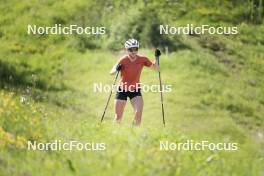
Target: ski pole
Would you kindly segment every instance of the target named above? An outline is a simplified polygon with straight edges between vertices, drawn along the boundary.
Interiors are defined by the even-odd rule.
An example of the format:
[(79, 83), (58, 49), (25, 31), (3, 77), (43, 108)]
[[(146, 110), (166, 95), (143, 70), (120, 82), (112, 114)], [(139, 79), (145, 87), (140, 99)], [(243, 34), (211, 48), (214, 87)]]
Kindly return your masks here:
[[(103, 122), (104, 116), (108, 106), (109, 102), (111, 98), (112, 92), (112, 88), (109, 96), (107, 100), (107, 101), (103, 114), (101, 118), (101, 124)], [(116, 74), (115, 79), (113, 84), (113, 88), (115, 86), (119, 73), (119, 69)]]
[[(163, 93), (161, 78), (161, 74), (159, 69), (158, 72), (159, 77), (160, 91), (160, 95), (162, 110), (162, 114), (163, 124), (165, 128), (165, 122), (164, 107), (163, 100), (163, 96), (162, 91)], [(158, 49), (156, 49), (155, 52), (156, 61), (158, 64), (159, 67), (160, 65), (159, 58), (161, 54), (160, 50)]]

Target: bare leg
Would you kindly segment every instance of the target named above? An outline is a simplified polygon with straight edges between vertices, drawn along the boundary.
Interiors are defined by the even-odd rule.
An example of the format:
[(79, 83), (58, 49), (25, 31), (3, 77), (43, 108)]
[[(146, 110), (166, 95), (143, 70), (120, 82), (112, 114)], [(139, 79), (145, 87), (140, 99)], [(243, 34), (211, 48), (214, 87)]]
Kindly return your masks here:
[(126, 103), (126, 100), (121, 100), (115, 99), (114, 103), (115, 109), (115, 117), (114, 122), (118, 124), (121, 122), (122, 118), (122, 117)]
[(143, 100), (142, 96), (137, 96), (131, 99), (131, 103), (134, 109), (135, 114), (133, 124), (138, 125), (140, 125), (141, 121), (142, 114), (143, 110)]

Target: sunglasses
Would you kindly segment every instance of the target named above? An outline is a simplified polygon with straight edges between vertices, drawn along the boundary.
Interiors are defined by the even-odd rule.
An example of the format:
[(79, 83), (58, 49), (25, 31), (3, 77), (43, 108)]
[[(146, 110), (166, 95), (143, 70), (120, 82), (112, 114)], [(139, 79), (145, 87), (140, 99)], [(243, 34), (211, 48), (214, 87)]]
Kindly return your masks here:
[(129, 48), (128, 50), (129, 52), (138, 51), (138, 48), (136, 47), (132, 47), (134, 48)]

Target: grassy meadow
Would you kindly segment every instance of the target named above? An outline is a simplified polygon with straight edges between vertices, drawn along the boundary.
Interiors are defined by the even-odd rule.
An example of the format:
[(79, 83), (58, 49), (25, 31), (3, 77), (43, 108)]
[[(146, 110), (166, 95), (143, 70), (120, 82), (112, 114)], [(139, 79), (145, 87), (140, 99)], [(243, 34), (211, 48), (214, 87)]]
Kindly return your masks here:
[[(0, 175), (24, 175), (28, 176), (39, 175), (160, 175), (196, 175), (201, 176), (208, 175), (259, 176), (264, 174), (264, 57), (263, 18), (246, 18), (249, 12), (246, 4), (237, 5), (235, 1), (225, 1), (217, 11), (218, 4), (210, 1), (195, 1), (191, 3), (183, 1), (175, 5), (159, 1), (150, 1), (148, 5), (141, 2), (106, 1), (99, 3), (91, 1), (57, 1), (37, 2), (32, 0), (22, 1), (12, 1), (1, 2), (0, 11), (0, 159)], [(135, 25), (135, 31), (142, 28), (136, 36), (143, 42), (139, 52), (154, 61), (154, 46), (151, 41), (161, 40), (169, 46), (169, 52), (165, 54), (163, 46), (157, 45), (163, 52), (161, 58), (161, 75), (163, 84), (172, 86), (172, 91), (164, 94), (166, 128), (162, 124), (160, 93), (144, 92), (144, 109), (141, 127), (132, 126), (133, 110), (128, 100), (121, 125), (116, 127), (113, 123), (114, 112), (113, 105), (113, 94), (104, 121), (101, 125), (100, 120), (109, 93), (93, 92), (94, 83), (112, 84), (114, 77), (109, 75), (109, 71), (123, 53), (121, 40), (125, 41), (128, 32)], [(179, 35), (161, 39), (151, 35), (152, 23), (158, 15), (160, 21), (175, 24), (193, 23), (198, 25), (203, 23), (238, 26), (239, 35)], [(82, 23), (82, 15), (90, 24), (105, 25), (114, 31), (104, 37), (45, 35), (31, 36), (25, 33), (27, 24), (50, 25), (56, 23), (68, 24), (75, 23)], [(54, 140), (69, 141), (74, 140), (84, 142), (102, 142), (106, 144), (106, 150), (102, 151), (37, 151), (27, 150), (27, 141), (34, 141), (46, 143)], [(238, 150), (232, 151), (203, 150), (199, 151), (168, 151), (160, 150), (160, 141), (167, 141), (178, 143), (192, 140), (196, 142), (207, 141), (215, 143), (222, 142), (238, 143)], [(145, 84), (158, 84), (158, 72), (144, 68), (140, 81)], [(141, 9), (151, 10), (161, 8), (150, 13), (145, 18)], [(131, 16), (126, 19), (120, 9), (126, 9)], [(232, 7), (235, 9), (228, 16), (224, 13)], [(104, 12), (98, 16), (97, 10)], [(195, 7), (196, 10), (186, 12)], [(131, 8), (136, 9), (134, 14)], [(137, 19), (138, 23), (132, 20)]]

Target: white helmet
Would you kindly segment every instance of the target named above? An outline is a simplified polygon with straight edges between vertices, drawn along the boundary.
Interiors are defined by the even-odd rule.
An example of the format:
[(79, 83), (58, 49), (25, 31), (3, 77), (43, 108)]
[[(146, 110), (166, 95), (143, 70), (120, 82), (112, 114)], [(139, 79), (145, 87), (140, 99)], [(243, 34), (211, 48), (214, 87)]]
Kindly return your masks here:
[(135, 39), (130, 39), (125, 42), (125, 47), (126, 49), (133, 48), (139, 48), (139, 42)]

